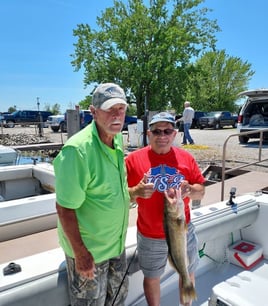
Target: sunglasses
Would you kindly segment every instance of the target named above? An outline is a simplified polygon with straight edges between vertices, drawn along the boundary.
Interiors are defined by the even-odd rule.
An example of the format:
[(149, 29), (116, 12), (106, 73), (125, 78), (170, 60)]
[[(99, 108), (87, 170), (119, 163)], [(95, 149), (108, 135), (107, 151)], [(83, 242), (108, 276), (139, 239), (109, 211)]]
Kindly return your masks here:
[(158, 129), (154, 129), (156, 130), (151, 130), (151, 131), (154, 136), (167, 135), (171, 135), (174, 131), (174, 129), (163, 129), (165, 130)]

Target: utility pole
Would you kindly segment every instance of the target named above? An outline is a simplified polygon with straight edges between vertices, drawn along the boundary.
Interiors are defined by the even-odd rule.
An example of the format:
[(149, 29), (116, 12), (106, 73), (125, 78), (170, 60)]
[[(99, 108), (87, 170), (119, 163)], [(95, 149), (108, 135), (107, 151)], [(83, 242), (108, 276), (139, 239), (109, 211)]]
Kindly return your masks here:
[(148, 112), (149, 114), (147, 107), (147, 94), (145, 93), (144, 105), (144, 109), (143, 126), (143, 145), (144, 147), (147, 146), (147, 137), (148, 121)]
[(39, 99), (41, 98), (37, 97), (37, 99), (36, 97), (37, 101), (38, 117), (38, 125), (39, 137), (40, 137), (44, 136), (42, 134), (42, 125), (41, 127), (42, 123), (42, 117), (40, 111), (40, 104)]

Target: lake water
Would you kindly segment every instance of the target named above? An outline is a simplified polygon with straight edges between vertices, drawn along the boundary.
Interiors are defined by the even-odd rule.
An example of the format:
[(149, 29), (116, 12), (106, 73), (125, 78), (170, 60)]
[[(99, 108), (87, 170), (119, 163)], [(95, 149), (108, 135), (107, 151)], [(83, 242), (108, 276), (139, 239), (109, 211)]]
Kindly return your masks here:
[(27, 164), (31, 164), (43, 162), (52, 163), (53, 159), (54, 158), (47, 157), (43, 157), (36, 155), (38, 156), (20, 156), (20, 155), (17, 157), (16, 164), (20, 165)]

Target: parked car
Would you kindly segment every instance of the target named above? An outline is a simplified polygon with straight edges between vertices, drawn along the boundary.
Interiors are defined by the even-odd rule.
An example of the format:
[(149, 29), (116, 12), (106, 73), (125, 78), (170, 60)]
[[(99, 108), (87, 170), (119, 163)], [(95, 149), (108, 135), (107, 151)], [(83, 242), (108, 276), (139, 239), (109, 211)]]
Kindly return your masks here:
[[(191, 128), (199, 128), (199, 118), (206, 115), (206, 112), (202, 111), (195, 111), (194, 114), (194, 119), (193, 117)], [(182, 117), (182, 116), (183, 115), (179, 114), (175, 116), (176, 123), (176, 127), (180, 130), (178, 131), (183, 132), (184, 128), (183, 125), (183, 121), (176, 121)]]
[[(79, 111), (80, 117), (80, 129), (82, 129), (90, 123), (93, 119), (93, 118), (92, 114), (90, 110), (81, 110)], [(59, 129), (62, 131), (60, 132), (67, 132), (67, 113), (64, 114), (64, 119), (61, 123), (60, 121), (60, 125)]]
[(81, 110), (80, 113), (80, 125), (81, 129), (82, 129), (90, 123), (92, 122), (93, 118), (91, 111), (87, 110)]
[(200, 127), (199, 122), (199, 118), (200, 118), (206, 115), (207, 113), (203, 111), (195, 111), (194, 116), (192, 123), (191, 128), (198, 128)]
[[(268, 128), (268, 89), (262, 89), (258, 90), (252, 90), (241, 92), (238, 97), (246, 96), (247, 98), (240, 111), (238, 118), (238, 122), (237, 126), (238, 132), (254, 131), (261, 129)], [(247, 143), (251, 139), (257, 139), (260, 137), (260, 133), (254, 133), (247, 135), (239, 136), (239, 142), (243, 144)], [(268, 138), (268, 131), (262, 134), (266, 141)]]
[(5, 126), (6, 122), (3, 115), (1, 113), (0, 116), (0, 124), (1, 126)]
[(215, 111), (213, 112), (209, 112), (204, 116), (199, 118), (199, 127), (200, 129), (207, 128), (211, 128), (218, 129), (227, 126), (237, 127), (237, 116), (233, 116), (231, 112), (227, 111)]
[(52, 113), (48, 111), (19, 110), (9, 114), (4, 114), (4, 119), (6, 122), (5, 127), (12, 128), (17, 124), (23, 125), (27, 125), (36, 124), (41, 122), (45, 123), (50, 115), (52, 115)]
[(128, 125), (137, 123), (137, 117), (135, 116), (130, 116), (126, 115), (125, 117), (125, 121), (123, 127), (122, 131), (123, 130), (124, 131), (128, 131)]
[(54, 132), (58, 132), (60, 130), (61, 132), (65, 132), (65, 115), (52, 115), (48, 117), (47, 122), (47, 123)]
[[(67, 114), (65, 113), (64, 115), (58, 115), (58, 117), (54, 116), (50, 116), (50, 120), (54, 122), (54, 124), (48, 123), (51, 125), (51, 129), (56, 132), (60, 130), (62, 132), (67, 132)], [(89, 110), (80, 110), (80, 127), (81, 129), (88, 125), (93, 120), (93, 116)], [(122, 131), (123, 130), (127, 131), (128, 129), (128, 125), (132, 124), (137, 123), (137, 117), (133, 116), (125, 116), (125, 120)], [(63, 121), (61, 117), (61, 116), (63, 116)]]

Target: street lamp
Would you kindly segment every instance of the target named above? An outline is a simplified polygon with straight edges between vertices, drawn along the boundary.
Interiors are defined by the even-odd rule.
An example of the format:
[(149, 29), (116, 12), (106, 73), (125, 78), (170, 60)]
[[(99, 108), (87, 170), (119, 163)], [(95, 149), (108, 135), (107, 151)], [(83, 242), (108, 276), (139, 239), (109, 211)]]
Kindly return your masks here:
[(40, 102), (39, 101), (39, 97), (35, 98), (37, 99), (37, 105), (38, 111), (39, 113)]
[(42, 137), (42, 128), (41, 123), (42, 125), (42, 119), (40, 111), (40, 106), (39, 97), (36, 98), (37, 100), (38, 116), (38, 120), (39, 122), (38, 124), (39, 136)]

